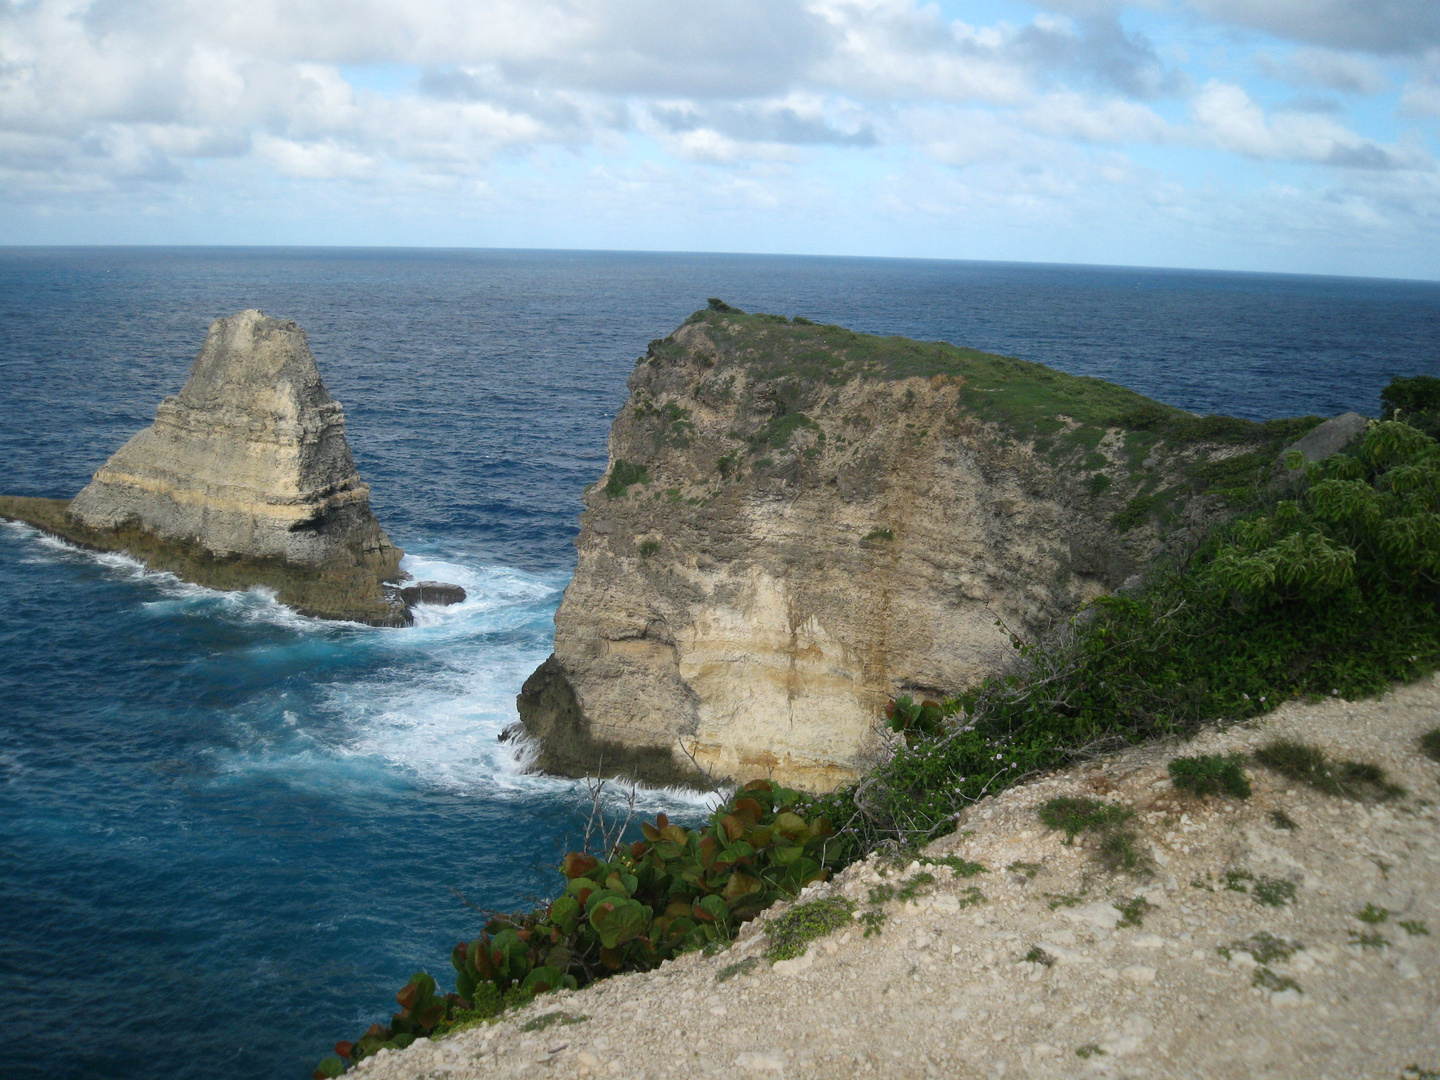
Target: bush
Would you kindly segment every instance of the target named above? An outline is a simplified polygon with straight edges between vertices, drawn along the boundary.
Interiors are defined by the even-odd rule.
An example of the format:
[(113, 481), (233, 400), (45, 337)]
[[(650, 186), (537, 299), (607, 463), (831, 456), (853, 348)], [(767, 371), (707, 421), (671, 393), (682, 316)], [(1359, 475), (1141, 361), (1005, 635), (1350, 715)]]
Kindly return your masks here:
[(1421, 375), (1410, 378), (1395, 377), (1383, 390), (1381, 396), (1382, 418), (1404, 420), (1433, 436), (1440, 427), (1440, 379), (1432, 376)]
[(1039, 808), (1038, 815), (1042, 823), (1051, 828), (1065, 830), (1067, 842), (1072, 842), (1080, 832), (1088, 830), (1102, 830), (1127, 820), (1134, 814), (1129, 808), (1082, 797), (1058, 797), (1047, 801)]
[(559, 869), (568, 884), (550, 905), (527, 913), (491, 918), (477, 939), (456, 945), (450, 958), (456, 973), (456, 992), (441, 996), (432, 977), (420, 973), (396, 996), (403, 1008), (388, 1027), (377, 1025), (350, 1049), (349, 1060), (359, 1060), (382, 1046), (408, 1045), (408, 1041), (530, 1000), (533, 996), (562, 988), (573, 989), (621, 970), (648, 970), (683, 952), (729, 941), (741, 925), (778, 900), (795, 896), (806, 884), (825, 879), (838, 862), (831, 824), (821, 815), (806, 816), (806, 800), (798, 792), (757, 779), (715, 810), (704, 828), (688, 829), (661, 816), (640, 826), (643, 838), (596, 856), (578, 852), (567, 853)]
[(609, 499), (622, 498), (631, 484), (643, 484), (649, 482), (648, 467), (642, 464), (636, 464), (617, 459), (612, 468), (608, 479), (603, 490)]
[(1252, 791), (1243, 768), (1244, 755), (1238, 752), (1228, 755), (1207, 755), (1175, 758), (1167, 766), (1174, 787), (1200, 797), (1222, 793), (1241, 799), (1248, 798)]

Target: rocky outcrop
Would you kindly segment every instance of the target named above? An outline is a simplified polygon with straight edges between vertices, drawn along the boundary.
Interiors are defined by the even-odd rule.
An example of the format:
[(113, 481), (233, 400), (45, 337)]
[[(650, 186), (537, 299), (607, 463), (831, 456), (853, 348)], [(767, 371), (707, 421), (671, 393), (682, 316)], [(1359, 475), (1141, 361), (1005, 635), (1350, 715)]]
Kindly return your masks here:
[(1182, 551), (1209, 522), (1267, 482), (1280, 449), (1317, 421), (1258, 423), (1192, 416), (1106, 383), (948, 345), (877, 338), (774, 316), (748, 315), (721, 306), (696, 315), (642, 358), (629, 382), (631, 397), (612, 426), (608, 472), (585, 496), (577, 570), (556, 616), (555, 653), (526, 683), (517, 702), (527, 734), (538, 743), (538, 768), (569, 774), (630, 771), (651, 782), (770, 776), (788, 785), (823, 791), (856, 776), (877, 748), (876, 718), (892, 695), (936, 696), (971, 685), (1012, 656), (1012, 634), (1031, 638), (1073, 613), (1084, 600), (1120, 588), (1165, 551)]
[(271, 586), (280, 599), (306, 614), (393, 626), (412, 622), (405, 598), (385, 589), (385, 582), (399, 581), (401, 550), (392, 544), (369, 507), (369, 487), (360, 479), (345, 435), (343, 407), (328, 394), (302, 329), (296, 324), (249, 310), (215, 321), (180, 393), (161, 402), (154, 423), (134, 436), (97, 470), (89, 484), (69, 503), (9, 498), (0, 503), (0, 514), (25, 520), (88, 547), (128, 552), (198, 583), (224, 588)]

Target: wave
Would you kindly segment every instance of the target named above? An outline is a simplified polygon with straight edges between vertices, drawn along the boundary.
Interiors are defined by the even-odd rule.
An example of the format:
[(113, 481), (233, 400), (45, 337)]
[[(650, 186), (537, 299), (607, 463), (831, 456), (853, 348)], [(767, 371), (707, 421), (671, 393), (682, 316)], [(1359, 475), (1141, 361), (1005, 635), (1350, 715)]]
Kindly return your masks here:
[[(524, 740), (500, 741), (501, 734), (519, 719), (514, 699), (525, 679), (551, 652), (554, 614), (570, 571), (535, 573), (497, 564), (470, 552), (414, 543), (400, 565), (414, 580), (440, 580), (463, 586), (467, 599), (453, 606), (416, 605), (413, 627), (377, 628), (305, 617), (276, 601), (272, 590), (221, 591), (190, 583), (124, 554), (91, 552), (23, 525), (13, 525), (31, 540), (37, 562), (83, 560), (114, 578), (144, 586), (134, 608), (145, 619), (210, 625), (220, 639), (215, 650), (192, 662), (206, 667), (203, 677), (242, 687), (244, 700), (223, 712), (234, 741), (213, 749), (213, 765), (231, 779), (262, 773), (304, 786), (413, 786), (457, 796), (523, 802), (542, 797), (589, 803), (586, 783), (528, 771), (533, 754)], [(709, 810), (717, 800), (713, 793), (636, 785), (636, 812), (695, 814)], [(628, 783), (607, 781), (603, 799), (612, 810), (628, 799)]]

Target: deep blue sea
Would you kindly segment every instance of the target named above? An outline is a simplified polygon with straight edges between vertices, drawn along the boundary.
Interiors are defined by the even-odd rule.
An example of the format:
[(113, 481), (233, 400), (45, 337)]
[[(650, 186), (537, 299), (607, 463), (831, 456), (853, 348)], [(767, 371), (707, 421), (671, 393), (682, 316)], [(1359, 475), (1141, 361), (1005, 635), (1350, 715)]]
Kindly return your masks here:
[[(522, 774), (496, 736), (512, 719), (519, 684), (549, 651), (552, 615), (571, 571), (580, 491), (603, 471), (607, 432), (637, 356), (713, 295), (740, 307), (979, 347), (1113, 380), (1179, 407), (1256, 417), (1378, 409), (1378, 392), (1391, 375), (1440, 374), (1440, 284), (1265, 275), (932, 261), (564, 252), (245, 249), (0, 249), (0, 491), (67, 497), (181, 385), (211, 319), (249, 306), (302, 323), (331, 392), (346, 406), (349, 437), (377, 513), (415, 574), (463, 583), (471, 599), (397, 631), (300, 619), (260, 595), (211, 593), (120, 559), (76, 552), (17, 526), (0, 526), (0, 1009), (6, 1021), (5, 1075), (14, 1078), (303, 1078), (337, 1038), (351, 1038), (393, 1010), (393, 994), (418, 967), (447, 977), (450, 945), (479, 931), (474, 905), (508, 909), (551, 891), (554, 865), (588, 804), (572, 782)], [(645, 796), (649, 809), (698, 807), (700, 797), (664, 791)]]

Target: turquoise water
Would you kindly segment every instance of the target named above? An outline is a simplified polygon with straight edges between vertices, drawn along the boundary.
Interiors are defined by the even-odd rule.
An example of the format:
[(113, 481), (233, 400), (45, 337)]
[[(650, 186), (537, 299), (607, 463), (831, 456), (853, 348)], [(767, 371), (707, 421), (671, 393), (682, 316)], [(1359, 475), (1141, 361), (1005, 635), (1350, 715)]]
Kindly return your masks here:
[[(565, 838), (581, 828), (586, 802), (572, 782), (525, 774), (497, 735), (512, 719), (518, 685), (549, 651), (552, 615), (571, 570), (580, 490), (604, 469), (606, 435), (635, 357), (713, 294), (743, 307), (988, 348), (1115, 380), (1182, 407), (1257, 417), (1373, 408), (1390, 374), (1440, 373), (1440, 289), (1435, 284), (1043, 266), (762, 257), (568, 252), (0, 250), (0, 366), (6, 398), (0, 457), (7, 492), (67, 496), (179, 386), (212, 318), (251, 306), (302, 322), (331, 390), (346, 406), (351, 441), (380, 516), (416, 575), (460, 582), (471, 595), (461, 607), (425, 611), (411, 630), (378, 630), (298, 618), (259, 594), (220, 594), (145, 571), (126, 559), (78, 553), (17, 525), (0, 530), (0, 1012), (11, 1020), (6, 1074), (18, 1077), (304, 1077), (336, 1038), (351, 1037), (392, 1009), (392, 993), (420, 966), (444, 974), (450, 945), (477, 932), (475, 905), (506, 909), (549, 892)], [(648, 809), (694, 810), (698, 795), (649, 793)]]

